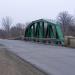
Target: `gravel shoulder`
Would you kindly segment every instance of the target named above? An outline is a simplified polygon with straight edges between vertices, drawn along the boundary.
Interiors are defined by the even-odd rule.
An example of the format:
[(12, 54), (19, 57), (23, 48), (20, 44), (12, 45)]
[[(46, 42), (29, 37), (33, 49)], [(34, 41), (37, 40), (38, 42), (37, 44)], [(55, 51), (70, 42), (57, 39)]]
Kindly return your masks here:
[(40, 70), (36, 68), (32, 65), (27, 62), (26, 62), (22, 60), (18, 57), (12, 53), (11, 52), (7, 52), (9, 51), (4, 47), (6, 46), (0, 45), (0, 75), (48, 75), (46, 74), (45, 73), (40, 71)]

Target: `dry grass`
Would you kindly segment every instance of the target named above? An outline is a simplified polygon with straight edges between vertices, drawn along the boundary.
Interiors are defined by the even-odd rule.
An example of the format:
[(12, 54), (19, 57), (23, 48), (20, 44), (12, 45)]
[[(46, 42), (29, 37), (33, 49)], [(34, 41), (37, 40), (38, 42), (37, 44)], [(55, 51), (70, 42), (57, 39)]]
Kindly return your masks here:
[(3, 47), (5, 46), (0, 46), (0, 75), (47, 75), (43, 72), (42, 72), (28, 63), (23, 61), (15, 56), (12, 56), (14, 55), (10, 53), (6, 50), (7, 49)]

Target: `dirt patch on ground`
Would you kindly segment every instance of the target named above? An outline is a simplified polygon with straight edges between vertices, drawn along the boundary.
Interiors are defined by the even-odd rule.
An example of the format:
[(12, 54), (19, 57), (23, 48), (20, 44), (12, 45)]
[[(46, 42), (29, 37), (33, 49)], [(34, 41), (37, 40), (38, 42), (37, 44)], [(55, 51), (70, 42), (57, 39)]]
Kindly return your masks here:
[(9, 52), (8, 51), (4, 46), (0, 45), (0, 75), (48, 75), (46, 74), (43, 72), (42, 72), (38, 69), (34, 67), (30, 64), (26, 62), (23, 61), (15, 56)]

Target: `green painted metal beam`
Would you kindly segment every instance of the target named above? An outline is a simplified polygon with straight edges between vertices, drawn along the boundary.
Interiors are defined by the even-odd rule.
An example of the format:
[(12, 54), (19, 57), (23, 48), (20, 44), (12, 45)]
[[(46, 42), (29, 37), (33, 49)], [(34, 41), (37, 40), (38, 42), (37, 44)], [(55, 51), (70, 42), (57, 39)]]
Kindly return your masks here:
[[(36, 38), (51, 38), (52, 39), (53, 38), (54, 40), (55, 38), (57, 42), (53, 42), (56, 44), (59, 42), (57, 40), (60, 40), (60, 43), (63, 44), (65, 43), (63, 42), (64, 40), (63, 34), (61, 30), (60, 26), (57, 22), (57, 24), (53, 23), (43, 20), (36, 20), (38, 21), (34, 21), (30, 24), (29, 25), (26, 29), (25, 32), (25, 37), (29, 37), (33, 38), (31, 37)], [(47, 25), (45, 27), (45, 22)]]

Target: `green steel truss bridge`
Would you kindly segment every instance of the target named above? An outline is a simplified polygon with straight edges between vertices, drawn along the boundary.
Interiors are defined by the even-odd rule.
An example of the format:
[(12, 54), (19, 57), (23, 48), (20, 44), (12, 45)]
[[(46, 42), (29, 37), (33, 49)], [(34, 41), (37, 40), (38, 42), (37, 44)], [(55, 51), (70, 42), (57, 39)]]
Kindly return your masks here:
[(39, 19), (40, 20), (33, 21), (26, 27), (25, 32), (25, 36), (24, 34), (25, 40), (38, 42), (47, 43), (48, 43), (56, 45), (64, 45), (64, 39), (62, 31), (59, 23), (51, 20)]

